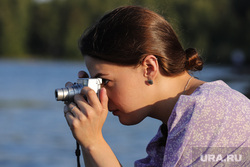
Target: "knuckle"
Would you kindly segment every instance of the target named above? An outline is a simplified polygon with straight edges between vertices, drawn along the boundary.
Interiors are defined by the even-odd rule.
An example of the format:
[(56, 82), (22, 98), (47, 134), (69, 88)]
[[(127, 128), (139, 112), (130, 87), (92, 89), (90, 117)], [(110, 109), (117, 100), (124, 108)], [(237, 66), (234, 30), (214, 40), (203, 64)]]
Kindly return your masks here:
[(96, 95), (95, 91), (91, 89), (90, 88), (87, 92), (87, 96), (90, 96), (88, 97)]
[(75, 94), (77, 95), (74, 95), (74, 101), (78, 101), (80, 98), (79, 94)]
[(86, 120), (86, 117), (82, 115), (79, 115), (78, 118), (80, 122), (82, 122)]
[(80, 124), (78, 120), (76, 119), (75, 118), (72, 122), (71, 128), (73, 129), (77, 129), (78, 128)]
[(100, 114), (103, 109), (101, 105), (96, 105), (95, 108), (97, 112), (98, 116)]
[(64, 108), (64, 112), (68, 111), (68, 108), (65, 104)]
[(78, 94), (77, 93), (74, 97), (75, 104), (76, 103), (79, 101), (83, 101), (84, 99), (82, 95)]

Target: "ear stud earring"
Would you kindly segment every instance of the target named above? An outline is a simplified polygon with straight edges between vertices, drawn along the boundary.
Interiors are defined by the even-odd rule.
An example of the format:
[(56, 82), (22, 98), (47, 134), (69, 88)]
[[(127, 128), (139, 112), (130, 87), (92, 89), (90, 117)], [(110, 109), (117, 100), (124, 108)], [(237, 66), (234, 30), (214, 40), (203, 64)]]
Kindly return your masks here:
[(153, 80), (149, 79), (147, 80), (148, 84), (152, 85), (153, 84)]

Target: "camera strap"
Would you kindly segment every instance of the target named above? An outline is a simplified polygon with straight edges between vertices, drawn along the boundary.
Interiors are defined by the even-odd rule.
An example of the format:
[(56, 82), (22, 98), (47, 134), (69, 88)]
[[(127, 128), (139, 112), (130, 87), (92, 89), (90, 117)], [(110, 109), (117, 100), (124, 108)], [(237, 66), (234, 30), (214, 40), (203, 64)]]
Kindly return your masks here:
[(77, 158), (77, 167), (81, 167), (80, 162), (80, 157), (81, 153), (79, 144), (76, 140), (76, 147), (75, 154)]

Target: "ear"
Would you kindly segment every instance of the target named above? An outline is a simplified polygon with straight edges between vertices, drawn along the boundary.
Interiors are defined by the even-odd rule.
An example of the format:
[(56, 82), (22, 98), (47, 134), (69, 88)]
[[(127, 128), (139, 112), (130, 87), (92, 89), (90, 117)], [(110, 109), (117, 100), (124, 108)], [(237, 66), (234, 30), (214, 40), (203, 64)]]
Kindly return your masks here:
[(154, 55), (147, 55), (144, 59), (142, 63), (142, 64), (144, 71), (144, 78), (145, 76), (147, 80), (151, 80), (154, 81), (159, 70), (159, 67), (157, 59)]

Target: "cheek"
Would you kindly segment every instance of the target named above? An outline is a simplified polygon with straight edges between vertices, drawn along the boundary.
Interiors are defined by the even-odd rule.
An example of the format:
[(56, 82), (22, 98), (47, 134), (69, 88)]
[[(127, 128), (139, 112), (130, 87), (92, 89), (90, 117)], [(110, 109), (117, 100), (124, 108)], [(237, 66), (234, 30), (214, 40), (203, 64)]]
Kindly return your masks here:
[(136, 85), (131, 85), (127, 84), (121, 85), (120, 83), (120, 85), (115, 87), (108, 91), (108, 93), (110, 109), (117, 109), (121, 110), (121, 112), (125, 113), (129, 113), (139, 109), (140, 108), (141, 108), (145, 105), (144, 102), (144, 98), (142, 94), (143, 92), (140, 86)]
[(114, 109), (123, 110), (127, 108), (127, 107), (125, 106), (129, 104), (129, 99), (130, 99), (128, 94), (125, 93), (127, 92), (123, 92), (115, 89), (111, 89), (113, 90), (108, 91), (109, 105), (109, 109)]
[(145, 93), (145, 89), (141, 88), (142, 86), (137, 83), (137, 84), (126, 83), (123, 85), (124, 84), (119, 84), (119, 86), (112, 87), (112, 89), (108, 89), (107, 91), (109, 99), (109, 109), (112, 110), (119, 110), (118, 114), (117, 115), (119, 118), (119, 120), (122, 124), (127, 125), (133, 125), (138, 123), (142, 121), (147, 115), (147, 109), (145, 101), (145, 96), (142, 94)]

